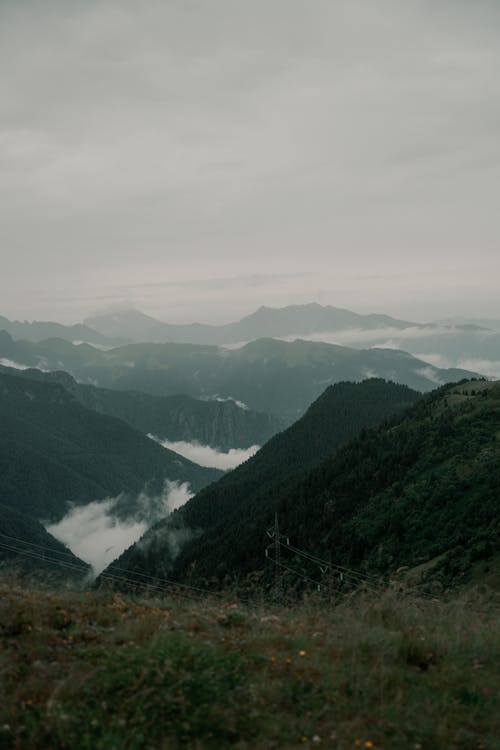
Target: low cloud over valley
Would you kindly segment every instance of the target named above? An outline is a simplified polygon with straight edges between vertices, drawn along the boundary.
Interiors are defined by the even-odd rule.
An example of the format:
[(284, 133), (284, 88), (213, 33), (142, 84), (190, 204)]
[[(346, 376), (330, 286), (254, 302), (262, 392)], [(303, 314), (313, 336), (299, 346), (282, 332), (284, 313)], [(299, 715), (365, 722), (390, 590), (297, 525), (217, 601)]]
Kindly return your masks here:
[[(161, 494), (151, 496), (145, 491), (132, 501), (122, 495), (104, 500), (90, 502), (86, 505), (73, 507), (65, 517), (57, 523), (46, 526), (48, 532), (68, 547), (78, 557), (91, 565), (94, 575), (98, 575), (129, 546), (138, 541), (151, 525), (181, 506), (193, 496), (188, 484), (167, 481)], [(130, 511), (124, 515), (124, 500)]]
[(233, 469), (256, 454), (260, 446), (254, 445), (247, 449), (230, 449), (227, 453), (219, 451), (209, 446), (194, 442), (159, 440), (150, 434), (150, 437), (160, 443), (164, 447), (177, 453), (201, 466), (216, 468), (223, 470), (229, 470)]

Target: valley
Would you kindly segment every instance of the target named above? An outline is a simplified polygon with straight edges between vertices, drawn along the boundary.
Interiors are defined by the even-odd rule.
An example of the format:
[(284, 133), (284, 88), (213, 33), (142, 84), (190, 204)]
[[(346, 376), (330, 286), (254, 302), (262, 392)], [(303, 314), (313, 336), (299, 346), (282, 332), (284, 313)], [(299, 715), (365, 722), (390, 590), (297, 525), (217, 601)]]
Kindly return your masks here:
[(65, 370), (82, 383), (122, 391), (134, 390), (157, 396), (170, 396), (183, 394), (200, 399), (231, 399), (237, 406), (239, 402), (255, 411), (267, 413), (289, 424), (301, 416), (307, 407), (331, 384), (344, 380), (360, 381), (370, 377), (378, 377), (401, 383), (421, 391), (428, 391), (444, 383), (477, 376), (475, 372), (454, 368), (440, 369), (405, 352), (392, 349), (371, 349), (361, 350), (330, 344), (299, 340), (288, 342), (269, 338), (256, 340), (238, 349), (231, 350), (215, 346), (183, 344), (134, 344), (103, 351), (85, 344), (74, 345), (59, 339), (52, 339), (39, 343), (13, 340), (6, 332), (0, 332), (0, 358), (16, 364), (20, 368), (36, 368), (44, 370)]
[(499, 750), (500, 724), (500, 95), (500, 2), (496, 0), (334, 0), (172, 0), (160, 2), (0, 0), (0, 750)]
[(478, 747), (494, 750), (497, 734), (498, 651), (500, 384), (459, 368), (439, 368), (393, 347), (361, 349), (316, 341), (261, 338), (236, 348), (184, 343), (136, 343), (106, 347), (60, 339), (21, 340), (4, 331), (0, 333), (0, 636), (4, 679), (0, 683), (0, 746), (10, 750), (102, 748), (263, 747), (398, 748), (403, 745), (439, 750)]

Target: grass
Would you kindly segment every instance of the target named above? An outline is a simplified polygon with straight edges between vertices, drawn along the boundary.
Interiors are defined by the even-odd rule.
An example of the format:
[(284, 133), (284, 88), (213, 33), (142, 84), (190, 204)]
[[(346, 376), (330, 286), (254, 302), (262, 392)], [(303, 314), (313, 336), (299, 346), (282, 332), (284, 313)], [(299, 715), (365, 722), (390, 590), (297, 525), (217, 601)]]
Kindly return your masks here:
[(369, 748), (424, 750), (492, 750), (499, 747), (500, 644), (497, 603), (472, 591), (450, 602), (402, 598), (391, 592), (373, 599), (361, 594), (332, 608), (313, 599), (288, 607), (243, 604), (212, 598), (195, 601), (174, 599), (140, 599), (110, 592), (56, 592), (1, 579), (0, 584), (0, 749), (5, 750), (105, 750), (159, 750), (177, 748), (331, 748), (338, 750)]

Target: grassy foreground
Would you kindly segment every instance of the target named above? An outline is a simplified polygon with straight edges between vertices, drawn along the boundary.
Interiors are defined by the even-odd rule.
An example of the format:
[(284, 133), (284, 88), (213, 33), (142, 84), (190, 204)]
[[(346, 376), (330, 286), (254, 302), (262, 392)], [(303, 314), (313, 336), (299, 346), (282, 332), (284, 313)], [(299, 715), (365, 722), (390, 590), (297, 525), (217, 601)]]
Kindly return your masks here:
[(386, 594), (378, 598), (359, 596), (332, 608), (314, 599), (293, 607), (242, 605), (223, 599), (138, 599), (108, 592), (58, 592), (31, 588), (0, 579), (0, 749), (150, 750), (180, 748), (373, 748), (423, 750), (492, 750), (500, 745), (500, 636), (497, 604), (471, 594), (447, 603)]

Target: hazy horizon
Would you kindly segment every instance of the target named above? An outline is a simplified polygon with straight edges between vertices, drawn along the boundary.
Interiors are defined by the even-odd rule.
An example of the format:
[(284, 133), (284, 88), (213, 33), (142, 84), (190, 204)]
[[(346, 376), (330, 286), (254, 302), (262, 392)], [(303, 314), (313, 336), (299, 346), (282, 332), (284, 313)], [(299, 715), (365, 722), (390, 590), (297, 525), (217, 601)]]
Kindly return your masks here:
[[(459, 325), (463, 322), (476, 321), (489, 321), (500, 322), (500, 308), (496, 308), (496, 314), (488, 315), (478, 315), (471, 311), (470, 315), (465, 315), (461, 312), (444, 314), (440, 316), (421, 315), (412, 317), (400, 314), (396, 311), (389, 311), (388, 307), (376, 309), (369, 306), (364, 307), (343, 306), (327, 303), (319, 303), (315, 300), (309, 300), (302, 303), (292, 302), (288, 305), (263, 304), (249, 308), (231, 316), (229, 310), (223, 312), (219, 315), (202, 314), (197, 317), (188, 313), (183, 317), (168, 317), (160, 311), (136, 307), (132, 301), (125, 301), (97, 308), (79, 318), (75, 317), (59, 318), (52, 316), (35, 315), (31, 317), (24, 315), (9, 315), (4, 309), (0, 309), (0, 316), (4, 316), (12, 322), (46, 322), (61, 323), (65, 325), (81, 324), (88, 318), (100, 315), (110, 315), (125, 312), (138, 312), (168, 324), (179, 325), (197, 323), (206, 323), (214, 326), (237, 322), (245, 317), (250, 316), (262, 307), (270, 309), (282, 309), (295, 306), (306, 306), (312, 304), (322, 304), (322, 306), (343, 309), (355, 313), (364, 314), (387, 315), (397, 320), (407, 320), (410, 325), (414, 324), (441, 323), (445, 325)], [(353, 332), (350, 328), (343, 333), (352, 337)], [(403, 331), (413, 330), (410, 328)], [(325, 340), (320, 337), (318, 340)]]
[(500, 318), (500, 213), (497, 205), (500, 192), (500, 4), (494, 0), (444, 0), (438, 4), (430, 0), (273, 0), (153, 1), (139, 7), (132, 0), (24, 2), (4, 0), (0, 5), (0, 254), (2, 263), (0, 313), (10, 318), (77, 322), (112, 305), (134, 307), (169, 323), (234, 321), (264, 305), (274, 307), (313, 302), (423, 322), (455, 316)]

